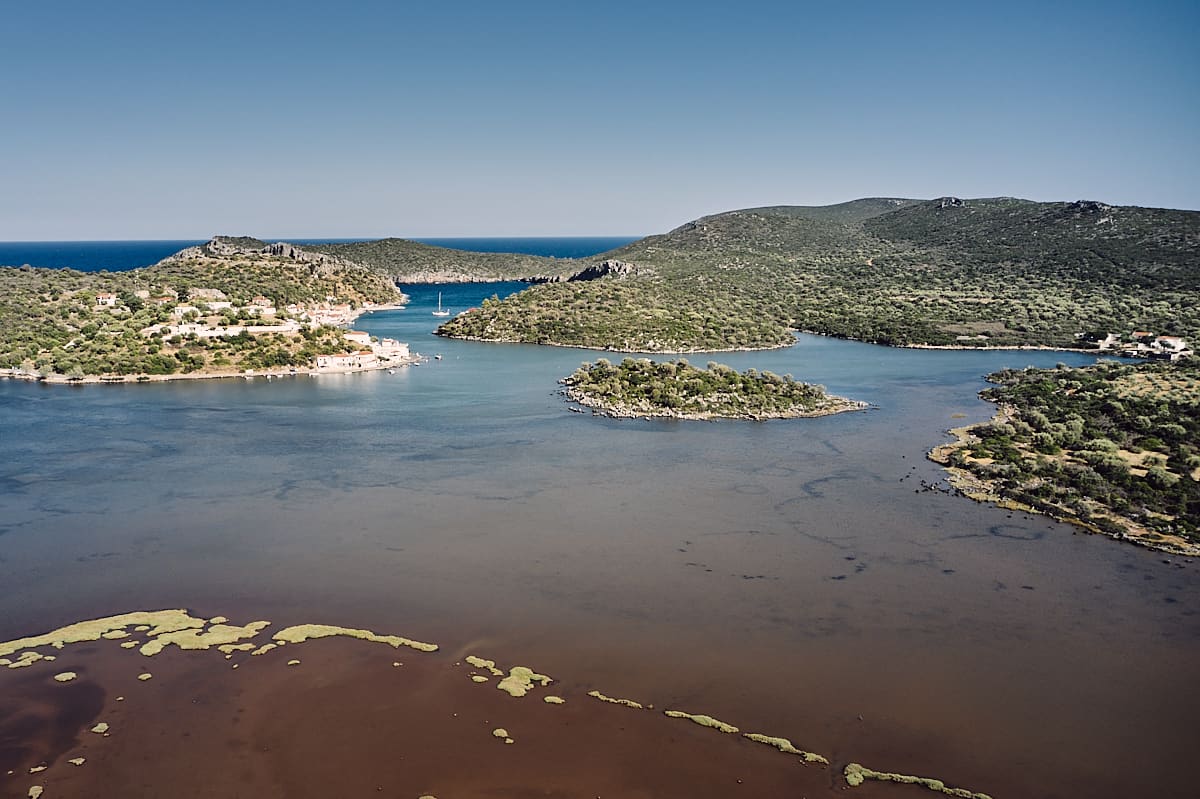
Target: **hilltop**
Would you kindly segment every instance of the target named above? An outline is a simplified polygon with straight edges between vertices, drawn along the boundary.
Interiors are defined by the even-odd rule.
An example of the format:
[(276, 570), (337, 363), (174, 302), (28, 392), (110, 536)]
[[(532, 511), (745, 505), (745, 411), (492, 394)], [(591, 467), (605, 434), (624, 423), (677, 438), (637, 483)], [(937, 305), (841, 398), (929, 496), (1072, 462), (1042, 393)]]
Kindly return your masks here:
[(787, 345), (795, 329), (893, 345), (1088, 347), (1080, 335), (1142, 328), (1196, 339), (1200, 329), (1200, 212), (1112, 206), (1092, 201), (1046, 203), (1008, 198), (964, 200), (948, 197), (930, 201), (875, 197), (830, 206), (753, 208), (706, 216), (661, 235), (647, 237), (603, 256), (631, 264), (626, 273), (590, 282), (541, 285), (459, 316), (440, 327), (441, 334), (482, 340), (519, 341), (650, 352), (723, 350)]
[(512, 253), (478, 253), (435, 246), (398, 238), (388, 238), (380, 240), (347, 243), (304, 245), (305, 252), (320, 253), (370, 268), (402, 284), (460, 282), (485, 282), (519, 280), (541, 281), (569, 274), (581, 267), (571, 260)]

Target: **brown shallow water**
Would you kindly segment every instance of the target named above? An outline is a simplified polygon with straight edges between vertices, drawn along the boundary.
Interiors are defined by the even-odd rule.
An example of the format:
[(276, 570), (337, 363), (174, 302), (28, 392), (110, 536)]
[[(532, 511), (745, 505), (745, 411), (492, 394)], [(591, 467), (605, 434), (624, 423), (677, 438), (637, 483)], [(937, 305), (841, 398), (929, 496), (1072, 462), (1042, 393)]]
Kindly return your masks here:
[[(1190, 797), (1200, 643), (1195, 565), (922, 488), (940, 476), (921, 456), (946, 428), (989, 413), (972, 395), (995, 355), (887, 351), (819, 341), (862, 373), (807, 374), (802, 365), (759, 365), (804, 376), (880, 406), (867, 413), (789, 422), (726, 425), (620, 422), (564, 413), (547, 380), (580, 360), (568, 352), (522, 381), (504, 381), (523, 348), (490, 373), (476, 361), (459, 375), (449, 342), (444, 371), (313, 384), (131, 387), (153, 393), (43, 392), (36, 386), (3, 387), (13, 431), (41, 431), (41, 449), (22, 449), (7, 435), (0, 547), (0, 641), (41, 632), (78, 620), (140, 609), (187, 607), (198, 615), (347, 625), (437, 642), (442, 651), (424, 656), (348, 639), (308, 642), (293, 656), (273, 651), (234, 670), (217, 652), (166, 652), (149, 660), (107, 641), (69, 647), (56, 662), (0, 672), (0, 764), (0, 796), (23, 796), (35, 781), (54, 796), (726, 796), (937, 796), (921, 787), (871, 783), (848, 790), (840, 774), (845, 763), (930, 777), (999, 797)], [(744, 730), (782, 736), (833, 761), (827, 768), (678, 719), (602, 704), (585, 696), (588, 690), (718, 717)], [(470, 680), (456, 663), (469, 652), (549, 673), (567, 704), (549, 707), (536, 694), (517, 700)], [(97, 718), (115, 718), (108, 739), (85, 732)], [(69, 667), (81, 675), (74, 683), (55, 684), (51, 675)], [(490, 736), (495, 725), (513, 733), (512, 746)], [(42, 759), (55, 760), (44, 773), (26, 773)], [(812, 357), (801, 347), (775, 358)]]

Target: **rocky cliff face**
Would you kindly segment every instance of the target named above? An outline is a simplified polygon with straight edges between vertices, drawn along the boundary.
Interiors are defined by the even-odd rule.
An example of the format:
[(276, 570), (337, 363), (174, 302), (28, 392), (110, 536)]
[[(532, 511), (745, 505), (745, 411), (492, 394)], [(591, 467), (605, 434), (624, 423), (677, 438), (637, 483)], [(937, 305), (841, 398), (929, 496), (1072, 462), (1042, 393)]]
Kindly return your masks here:
[(590, 265), (576, 273), (568, 275), (546, 276), (540, 276), (529, 278), (527, 282), (536, 283), (547, 283), (589, 281), (611, 276), (619, 279), (642, 274), (644, 270), (633, 264), (614, 259), (609, 259), (597, 264)]
[(238, 237), (216, 236), (203, 245), (189, 247), (164, 259), (162, 263), (175, 262), (206, 258), (216, 258), (223, 259), (243, 257), (276, 257), (313, 265), (317, 268), (346, 267), (361, 267), (357, 264), (331, 255), (306, 250), (298, 246), (284, 242), (269, 244), (247, 237)]

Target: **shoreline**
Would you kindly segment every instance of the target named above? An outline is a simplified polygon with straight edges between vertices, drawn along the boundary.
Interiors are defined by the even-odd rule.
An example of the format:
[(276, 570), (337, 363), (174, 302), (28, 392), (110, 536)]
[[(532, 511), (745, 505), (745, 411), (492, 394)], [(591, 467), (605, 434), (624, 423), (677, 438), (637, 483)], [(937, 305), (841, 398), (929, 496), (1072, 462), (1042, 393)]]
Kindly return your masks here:
[(425, 356), (415, 353), (405, 358), (366, 367), (338, 368), (292, 367), (264, 370), (251, 370), (220, 372), (198, 372), (157, 375), (136, 374), (132, 375), (89, 375), (77, 378), (71, 378), (61, 375), (42, 376), (15, 369), (0, 370), (0, 378), (64, 386), (118, 384), (138, 384), (187, 380), (213, 380), (235, 378), (251, 379), (265, 377), (269, 379), (306, 376), (315, 377), (323, 375), (350, 374), (407, 367), (417, 365), (428, 360)]
[(625, 406), (608, 405), (569, 385), (560, 392), (568, 401), (592, 409), (592, 415), (622, 419), (674, 419), (690, 421), (709, 421), (728, 420), (761, 421), (777, 419), (813, 418), (835, 415), (841, 413), (866, 410), (871, 407), (869, 403), (827, 394), (828, 403), (822, 407), (806, 411), (792, 412), (775, 412), (759, 414), (683, 413), (664, 410), (657, 412), (636, 410)]
[[(1054, 505), (1056, 512), (1038, 508), (1004, 496), (998, 492), (995, 482), (983, 478), (967, 469), (951, 464), (950, 457), (953, 452), (964, 450), (979, 440), (969, 432), (975, 425), (966, 425), (947, 430), (954, 440), (936, 446), (926, 453), (926, 458), (942, 467), (947, 474), (947, 482), (962, 495), (980, 504), (993, 504), (999, 508), (1035, 514), (1078, 527), (1088, 532), (1164, 553), (1188, 557), (1200, 556), (1200, 546), (1180, 537), (1160, 533), (1115, 513), (1108, 507), (1100, 505), (1096, 514), (1123, 527), (1122, 532), (1110, 532), (1083, 520), (1062, 506)], [(989, 423), (1005, 423), (1012, 418), (1011, 408), (1001, 405), (990, 419)]]
[(555, 342), (539, 342), (517, 341), (505, 339), (489, 339), (473, 336), (463, 336), (441, 333), (439, 328), (433, 334), (443, 338), (481, 343), (500, 344), (512, 344), (553, 347), (594, 351), (619, 353), (625, 355), (641, 355), (645, 356), (662, 355), (690, 355), (708, 353), (753, 352), (783, 349), (796, 345), (794, 341), (771, 346), (753, 347), (741, 347), (718, 349), (662, 350), (619, 349), (609, 346), (570, 344)]
[[(683, 355), (707, 353), (754, 352), (776, 350), (795, 346), (795, 340), (774, 345), (731, 347), (712, 349), (654, 350), (625, 349), (608, 346), (573, 344), (552, 341), (542, 342), (521, 341), (498, 338), (492, 339), (475, 336), (466, 336), (442, 333), (439, 327), (433, 334), (444, 338), (482, 343), (507, 344), (522, 344), (641, 355)], [(792, 333), (817, 336), (894, 349), (940, 350), (951, 351), (1045, 351), (1082, 354), (1103, 355), (1108, 351), (1102, 350), (1033, 344), (1021, 345), (991, 346), (911, 344), (887, 344), (808, 330), (793, 329)], [(1108, 353), (1118, 357), (1117, 353)]]
[[(130, 374), (86, 375), (74, 378), (59, 374), (42, 375), (17, 368), (0, 369), (0, 378), (57, 385), (137, 384), (183, 380), (227, 379), (240, 377), (247, 379), (262, 377), (273, 379), (278, 377), (317, 376), (328, 374), (348, 374), (406, 367), (420, 364), (428, 359), (419, 353), (413, 353), (399, 359), (380, 362), (372, 366), (347, 368), (289, 367), (261, 370), (203, 371), (154, 375), (139, 373)], [(340, 324), (349, 326), (365, 314), (381, 311), (405, 310), (407, 304), (402, 302), (357, 309)]]

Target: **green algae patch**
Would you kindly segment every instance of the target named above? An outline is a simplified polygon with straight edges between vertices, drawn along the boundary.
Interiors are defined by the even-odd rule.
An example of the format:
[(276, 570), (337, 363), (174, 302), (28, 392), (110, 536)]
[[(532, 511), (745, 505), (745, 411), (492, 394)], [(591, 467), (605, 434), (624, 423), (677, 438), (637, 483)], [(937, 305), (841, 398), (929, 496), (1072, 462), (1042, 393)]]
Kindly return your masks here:
[(286, 666), (297, 666), (301, 664), (301, 661), (298, 659), (292, 659), (287, 662)]
[(86, 758), (82, 757), (78, 757), (67, 760), (67, 762), (75, 766), (82, 766), (86, 762)]
[(127, 627), (136, 626), (152, 636), (186, 629), (203, 627), (206, 621), (191, 616), (183, 609), (154, 611), (139, 611), (75, 623), (40, 635), (0, 643), (0, 658), (24, 650), (31, 650), (45, 645), (60, 649), (68, 644), (97, 641), (107, 633), (123, 630)]
[(849, 763), (844, 770), (844, 776), (848, 785), (854, 787), (861, 785), (867, 779), (890, 782), (919, 785), (928, 789), (961, 799), (992, 799), (988, 794), (974, 792), (961, 788), (948, 787), (942, 780), (894, 773), (876, 771), (865, 767), (857, 763)]
[(206, 629), (192, 628), (159, 634), (140, 648), (141, 654), (148, 656), (156, 655), (168, 646), (173, 645), (185, 650), (204, 650), (216, 646), (233, 644), (244, 639), (253, 637), (270, 625), (270, 621), (255, 621), (243, 626), (235, 626), (220, 624), (210, 626)]
[(121, 642), (120, 647), (124, 649), (130, 649), (134, 648), (138, 646), (140, 642), (136, 640), (129, 641)]
[(702, 726), (712, 728), (728, 734), (735, 734), (739, 732), (739, 728), (718, 720), (710, 716), (702, 714), (690, 714), (685, 712), (673, 710), (664, 711), (666, 716), (674, 718), (686, 718)]
[(548, 704), (565, 704), (565, 700), (561, 697), (552, 695), (548, 695), (543, 698), (543, 701)]
[(108, 723), (104, 722), (100, 722), (91, 728), (91, 732), (102, 735), (107, 733), (109, 729)]
[(38, 785), (34, 785), (29, 788), (27, 795), (28, 799), (39, 799), (43, 794), (44, 790), (43, 786)]
[(152, 679), (152, 674), (148, 672), (142, 673), (137, 676), (138, 680), (143, 682)]
[(535, 682), (544, 687), (548, 685), (552, 680), (549, 676), (536, 673), (532, 669), (522, 666), (515, 666), (510, 669), (509, 675), (497, 683), (497, 688), (506, 692), (511, 696), (518, 698), (525, 696), (533, 687)]
[(482, 658), (472, 655), (468, 655), (463, 660), (475, 668), (487, 670), (494, 676), (504, 676), (504, 672), (497, 668), (495, 661)]
[(818, 754), (804, 751), (794, 746), (790, 740), (780, 737), (774, 737), (756, 733), (743, 733), (744, 737), (750, 740), (772, 746), (787, 754), (799, 755), (807, 763), (815, 762), (829, 765), (828, 759)]
[(42, 654), (35, 651), (28, 651), (21, 653), (15, 661), (10, 661), (4, 664), (10, 669), (16, 669), (30, 666), (45, 658)]
[(589, 691), (587, 695), (607, 703), (615, 704), (634, 709), (647, 709), (645, 706), (638, 702), (632, 700), (621, 698), (610, 697), (597, 690)]
[(474, 682), (479, 683), (485, 683), (489, 681), (488, 677), (481, 675), (471, 675), (470, 679)]
[(279, 647), (274, 643), (267, 643), (250, 652), (251, 656), (260, 656)]
[(54, 675), (54, 680), (58, 682), (69, 682), (77, 678), (77, 674), (71, 671), (67, 671)]
[(228, 656), (235, 652), (245, 652), (254, 650), (256, 645), (248, 642), (246, 643), (234, 644), (230, 643), (217, 645), (217, 649)]
[(416, 641), (398, 636), (380, 635), (367, 630), (328, 625), (307, 624), (290, 627), (280, 631), (272, 636), (276, 643), (301, 643), (308, 640), (336, 636), (344, 636), (363, 640), (388, 644), (395, 648), (403, 646), (424, 652), (434, 652), (438, 650), (438, 645)]
[(513, 744), (514, 740), (504, 728), (497, 728), (492, 731), (492, 735), (495, 737), (503, 740), (505, 744)]

